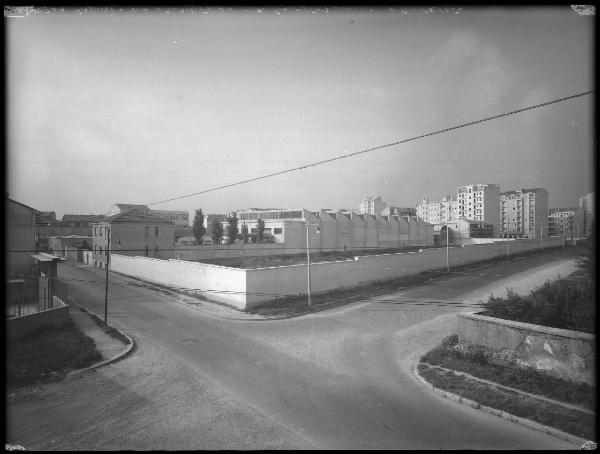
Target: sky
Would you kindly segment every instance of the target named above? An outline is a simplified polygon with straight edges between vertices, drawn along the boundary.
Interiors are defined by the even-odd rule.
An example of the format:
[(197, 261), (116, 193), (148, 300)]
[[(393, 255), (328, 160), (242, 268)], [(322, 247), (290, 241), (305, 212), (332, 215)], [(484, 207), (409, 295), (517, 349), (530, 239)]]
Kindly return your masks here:
[(7, 191), (12, 199), (40, 210), (66, 214), (106, 214), (114, 203), (152, 204), (150, 208), (221, 213), (253, 207), (321, 209), (357, 208), (363, 198), (381, 196), (388, 205), (413, 207), (428, 195), (434, 200), (456, 192), (456, 186), (480, 183), (500, 184), (501, 191), (538, 187), (548, 189), (550, 207), (578, 206), (578, 198), (594, 190), (594, 94), (402, 144), (215, 191), (211, 189), (413, 137), (594, 89), (594, 15), (580, 15), (568, 5), (550, 7), (334, 8), (140, 8), (36, 9), (26, 16), (5, 18), (7, 103), (6, 108)]

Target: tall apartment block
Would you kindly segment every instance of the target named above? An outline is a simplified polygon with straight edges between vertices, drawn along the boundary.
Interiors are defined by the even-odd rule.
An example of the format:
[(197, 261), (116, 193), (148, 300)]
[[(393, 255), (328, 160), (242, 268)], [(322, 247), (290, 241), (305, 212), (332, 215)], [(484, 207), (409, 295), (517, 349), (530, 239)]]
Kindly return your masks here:
[(579, 205), (583, 210), (584, 223), (584, 227), (585, 227), (583, 232), (586, 238), (590, 236), (593, 231), (594, 213), (595, 193), (591, 192), (584, 196), (579, 199)]
[(416, 205), (416, 214), (419, 219), (431, 224), (444, 224), (458, 220), (458, 202), (455, 196), (448, 195), (443, 197), (440, 201), (431, 201), (429, 197), (423, 199), (422, 203)]
[(359, 213), (375, 215), (379, 215), (387, 206), (380, 196), (374, 197), (368, 197), (362, 200), (359, 205), (358, 209)]
[(549, 236), (564, 236), (568, 238), (579, 237), (585, 233), (584, 216), (584, 210), (580, 207), (571, 207), (567, 208), (555, 208), (549, 209), (549, 222), (548, 226), (549, 232)]
[[(500, 204), (500, 190), (499, 185), (493, 184), (474, 184), (457, 187), (457, 204), (458, 218), (479, 221), (483, 221), (494, 226), (494, 236), (499, 236), (500, 228), (500, 218), (498, 208)], [(546, 219), (547, 217), (547, 205), (546, 207)]]
[(534, 188), (532, 189), (521, 189), (500, 193), (500, 219), (501, 235), (514, 238), (540, 238), (540, 232), (543, 238), (549, 235), (548, 224), (549, 220), (548, 197), (548, 191), (543, 188)]

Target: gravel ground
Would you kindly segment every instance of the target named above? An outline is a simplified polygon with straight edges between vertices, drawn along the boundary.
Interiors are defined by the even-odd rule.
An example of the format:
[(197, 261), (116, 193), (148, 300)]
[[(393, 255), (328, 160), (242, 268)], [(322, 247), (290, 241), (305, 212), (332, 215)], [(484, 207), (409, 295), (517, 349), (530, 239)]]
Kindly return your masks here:
[[(52, 384), (23, 388), (8, 395), (6, 439), (7, 444), (20, 445), (29, 450), (164, 450), (171, 449), (198, 450), (310, 449), (311, 445), (248, 405), (244, 404), (201, 375), (183, 360), (175, 359), (159, 346), (145, 339), (130, 357), (115, 364)], [(61, 430), (56, 432), (56, 421), (61, 421)], [(125, 424), (130, 430), (121, 430)]]

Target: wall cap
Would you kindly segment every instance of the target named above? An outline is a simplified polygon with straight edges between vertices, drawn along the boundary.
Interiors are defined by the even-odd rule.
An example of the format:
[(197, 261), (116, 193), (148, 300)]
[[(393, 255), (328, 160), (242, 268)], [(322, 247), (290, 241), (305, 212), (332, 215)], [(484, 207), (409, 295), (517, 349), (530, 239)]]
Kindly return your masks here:
[(471, 320), (484, 322), (516, 328), (568, 338), (589, 341), (595, 341), (595, 336), (594, 334), (570, 330), (555, 328), (539, 325), (513, 321), (499, 318), (481, 315), (477, 313), (468, 312), (458, 314), (458, 317)]

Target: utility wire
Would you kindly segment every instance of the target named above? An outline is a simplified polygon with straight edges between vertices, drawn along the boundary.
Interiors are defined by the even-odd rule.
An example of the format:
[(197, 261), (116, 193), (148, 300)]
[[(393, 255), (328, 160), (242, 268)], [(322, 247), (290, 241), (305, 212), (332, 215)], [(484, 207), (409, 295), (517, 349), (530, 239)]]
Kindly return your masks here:
[(220, 186), (190, 194), (171, 198), (148, 204), (146, 206), (151, 206), (194, 196), (248, 183), (292, 172), (351, 157), (394, 146), (401, 144), (444, 133), (485, 122), (501, 118), (554, 104), (584, 96), (594, 93), (594, 89), (584, 92), (557, 99), (496, 115), (431, 132), (394, 142), (327, 159), (280, 171)]

